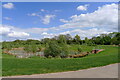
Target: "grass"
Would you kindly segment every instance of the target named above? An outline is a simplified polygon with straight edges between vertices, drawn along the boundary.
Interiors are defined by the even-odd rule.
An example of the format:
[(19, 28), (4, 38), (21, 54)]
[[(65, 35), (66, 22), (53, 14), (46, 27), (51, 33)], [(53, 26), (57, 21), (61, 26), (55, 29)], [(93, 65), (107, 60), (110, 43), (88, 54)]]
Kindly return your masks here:
[(0, 78), (2, 75), (2, 55), (1, 52), (2, 54), (1, 44), (0, 45)]
[[(59, 72), (68, 71), (72, 71), (94, 67), (104, 66), (109, 64), (118, 63), (118, 50), (120, 47), (110, 46), (105, 45), (107, 46), (101, 45), (99, 46), (97, 46), (102, 48), (106, 50), (97, 54), (92, 54), (88, 56), (81, 58), (62, 59), (45, 59), (36, 57), (25, 59), (26, 58), (22, 59), (16, 58), (14, 56), (6, 55), (8, 54), (3, 54), (3, 57), (2, 62), (3, 60), (2, 70), (3, 76), (21, 75), (26, 75), (37, 74), (48, 73)], [(76, 45), (72, 45), (68, 48), (71, 50), (77, 50), (77, 47), (83, 47), (81, 48), (85, 51), (89, 51), (93, 49), (93, 47), (91, 46), (82, 46)]]

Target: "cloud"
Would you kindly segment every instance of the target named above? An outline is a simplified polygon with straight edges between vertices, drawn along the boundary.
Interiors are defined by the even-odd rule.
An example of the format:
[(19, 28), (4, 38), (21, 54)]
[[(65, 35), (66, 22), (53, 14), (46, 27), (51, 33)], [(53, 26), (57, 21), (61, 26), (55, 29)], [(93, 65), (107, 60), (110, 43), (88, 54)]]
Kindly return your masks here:
[(54, 12), (61, 12), (61, 10), (54, 10)]
[(19, 32), (13, 31), (10, 33), (8, 33), (8, 37), (19, 38), (23, 38), (31, 36), (29, 34), (24, 32)]
[(69, 20), (60, 19), (61, 22), (67, 23), (68, 21)]
[(40, 35), (47, 35), (49, 33), (46, 32), (44, 32)]
[(77, 10), (85, 10), (86, 11), (89, 5), (87, 4), (85, 5), (81, 5), (77, 7)]
[(16, 27), (16, 30), (20, 31), (18, 30), (26, 32), (31, 33), (39, 34), (45, 31), (48, 31), (50, 29), (48, 28), (34, 28), (22, 29), (17, 29)]
[(110, 30), (114, 31), (112, 30), (117, 30), (118, 22), (118, 5), (114, 3), (110, 4), (108, 4), (98, 8), (98, 10), (97, 10), (92, 13), (82, 14), (78, 15), (74, 15), (70, 17), (72, 19), (68, 21), (69, 20), (63, 20), (63, 22), (67, 22), (63, 25), (58, 26), (63, 29), (68, 28), (73, 28), (77, 27), (75, 28), (79, 27), (77, 28), (88, 27), (94, 27), (101, 28), (106, 30)]
[(0, 35), (3, 35), (8, 33), (12, 30), (10, 28), (5, 26), (4, 28), (1, 24), (0, 26)]
[(1, 34), (4, 38), (5, 35), (5, 37), (18, 38), (23, 38), (31, 36), (29, 35), (31, 34), (29, 34), (25, 32), (20, 31), (16, 31), (13, 29), (16, 29), (12, 26), (4, 25), (0, 25), (0, 36)]
[(44, 16), (40, 15), (40, 13), (30, 13), (32, 14), (29, 13), (26, 15), (31, 16), (35, 16), (39, 18), (42, 22), (44, 24), (49, 24), (52, 18), (53, 19), (55, 16), (56, 15), (48, 14)]
[(75, 29), (69, 32), (72, 34), (73, 32), (74, 36), (77, 34), (83, 39), (83, 38), (88, 37), (89, 38), (100, 35), (101, 34), (105, 34), (112, 33), (101, 29), (93, 28), (91, 29), (85, 30), (79, 29)]
[[(70, 33), (71, 35), (75, 34), (79, 34), (82, 38), (85, 37), (95, 36), (101, 34), (101, 33), (114, 32), (118, 31), (118, 5), (114, 3), (110, 4), (107, 4), (100, 7), (98, 7), (98, 9), (91, 13), (82, 14), (78, 15), (73, 15), (68, 18), (71, 20), (60, 19), (61, 22), (65, 22), (63, 23), (65, 24), (54, 27), (46, 28), (38, 28), (26, 29), (26, 31), (32, 32), (38, 34), (42, 34), (43, 36), (43, 33), (45, 37), (48, 37), (61, 34), (65, 34)], [(43, 18), (45, 19), (44, 21), (48, 19)], [(50, 33), (51, 31), (51, 35)], [(48, 22), (49, 24), (49, 21)]]
[(95, 36), (97, 36), (101, 34), (106, 34), (111, 33), (111, 32), (100, 29), (94, 28), (85, 30), (81, 29), (76, 29), (64, 31), (63, 32), (51, 33), (44, 32), (41, 34), (43, 37), (44, 38), (53, 38), (55, 36), (62, 35), (71, 34), (72, 38), (73, 37), (77, 34), (82, 38), (80, 39), (84, 39), (86, 37), (91, 38)]
[(51, 20), (52, 19), (56, 16), (54, 15), (45, 15), (42, 20), (42, 23), (45, 24), (49, 24)]
[[(65, 24), (57, 26), (58, 27), (52, 27), (47, 30), (50, 30), (51, 32), (55, 32), (56, 30), (57, 35), (60, 34), (66, 34), (68, 33), (73, 35), (78, 34), (83, 38), (86, 37), (90, 37), (88, 38), (95, 36), (105, 33), (108, 34), (106, 33), (114, 32), (118, 31), (118, 5), (114, 3), (110, 4), (107, 4), (100, 7), (98, 7), (98, 9), (91, 13), (82, 14), (78, 15), (73, 15), (69, 18), (72, 20), (68, 20), (60, 19), (60, 21), (65, 23)], [(58, 32), (62, 31), (61, 32), (61, 33)]]
[(53, 33), (55, 34), (51, 33), (44, 32), (41, 34), (43, 37), (44, 38), (54, 38), (52, 37), (59, 35), (57, 34)]
[(3, 17), (3, 19), (8, 20), (12, 20), (12, 18), (8, 17)]
[(31, 37), (32, 38), (26, 38), (28, 39), (37, 40), (41, 41), (40, 40), (39, 38), (35, 38)]
[(82, 38), (80, 39), (84, 39), (86, 37), (91, 38), (95, 36), (97, 36), (101, 34), (106, 34), (111, 33), (111, 32), (100, 29), (94, 28), (85, 30), (81, 29), (75, 29), (61, 32), (57, 33), (52, 33), (48, 34), (47, 32), (43, 33), (44, 34), (44, 38), (51, 38), (55, 36), (62, 35), (71, 34), (72, 37), (76, 36), (74, 35), (78, 35)]
[(61, 11), (62, 10), (57, 10), (49, 11), (44, 9), (40, 9), (40, 11), (31, 13), (26, 14), (29, 16), (35, 16), (39, 18), (40, 20), (38, 21), (40, 21), (44, 24), (49, 24), (50, 23), (52, 19), (54, 19), (56, 15), (55, 16), (56, 13)]
[(39, 11), (43, 12), (46, 10), (42, 9)]
[(70, 34), (72, 32), (68, 31), (66, 31), (64, 32), (59, 33), (65, 35), (67, 34)]
[(35, 13), (30, 13), (32, 14), (29, 13), (26, 15), (31, 16), (41, 16), (39, 14)]
[(5, 3), (7, 4), (3, 4), (3, 7), (7, 9), (11, 9), (14, 8), (14, 4), (12, 3)]

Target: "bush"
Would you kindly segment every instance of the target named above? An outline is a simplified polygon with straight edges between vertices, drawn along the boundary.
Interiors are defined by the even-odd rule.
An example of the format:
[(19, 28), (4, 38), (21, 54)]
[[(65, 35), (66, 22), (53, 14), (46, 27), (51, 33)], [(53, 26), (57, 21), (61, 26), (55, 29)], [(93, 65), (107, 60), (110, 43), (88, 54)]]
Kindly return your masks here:
[(28, 53), (33, 53), (33, 54), (37, 52), (38, 49), (36, 45), (26, 45), (25, 47), (24, 45), (24, 50)]
[(80, 53), (76, 51), (70, 51), (70, 55), (75, 55)]
[(61, 50), (60, 46), (57, 46), (59, 45), (55, 42), (51, 42), (48, 44), (48, 48), (47, 46), (44, 52), (45, 57), (51, 56), (54, 57), (59, 56), (61, 52)]
[(90, 42), (89, 41), (88, 46), (96, 46), (96, 44), (91, 42)]
[(61, 59), (62, 58), (64, 58), (68, 57), (69, 52), (70, 53), (67, 45), (63, 45), (61, 46), (62, 50), (60, 54)]
[(68, 57), (69, 51), (67, 46), (65, 45), (59, 45), (59, 44), (55, 42), (51, 42), (48, 44), (48, 48), (47, 46), (44, 52), (45, 57), (49, 58), (47, 57), (51, 56), (54, 57), (61, 56), (59, 57), (64, 58)]
[(53, 56), (49, 56), (47, 57), (51, 59), (52, 57)]
[(78, 51), (78, 52), (82, 52), (82, 50), (79, 46)]
[(37, 52), (41, 52), (42, 50), (42, 46), (40, 44), (38, 47), (37, 45), (37, 50), (38, 48)]

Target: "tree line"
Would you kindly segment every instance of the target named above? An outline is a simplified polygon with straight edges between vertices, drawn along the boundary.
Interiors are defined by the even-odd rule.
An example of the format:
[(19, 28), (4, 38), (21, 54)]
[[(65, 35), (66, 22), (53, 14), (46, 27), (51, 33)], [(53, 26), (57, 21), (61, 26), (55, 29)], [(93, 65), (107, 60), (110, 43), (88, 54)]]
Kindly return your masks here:
[[(26, 40), (17, 40), (9, 42), (7, 41), (2, 42), (2, 49), (9, 51), (10, 50), (13, 48), (17, 48), (22, 47), (26, 53), (33, 53), (33, 54), (37, 52), (40, 52), (44, 47), (44, 56), (47, 57), (59, 57), (63, 58), (68, 57), (68, 56), (71, 52), (69, 50), (67, 45), (73, 45), (71, 44), (82, 45), (94, 46), (99, 45), (120, 45), (120, 33), (118, 32), (115, 32), (107, 34), (102, 34), (98, 36), (90, 38), (90, 39), (86, 37), (84, 37), (86, 38), (82, 40), (79, 35), (76, 35), (73, 37), (69, 34), (56, 36), (52, 38), (46, 38), (39, 40), (34, 40), (30, 39)], [(79, 47), (77, 52), (73, 52), (73, 54), (78, 54), (82, 52), (81, 47), (80, 49)]]
[(59, 44), (74, 44), (87, 45), (91, 45), (89, 46), (96, 45), (119, 45), (120, 43), (120, 33), (118, 32), (114, 32), (112, 33), (106, 34), (102, 34), (96, 37), (92, 37), (91, 39), (88, 39), (86, 36), (84, 40), (81, 39), (79, 35), (75, 35), (72, 39), (72, 36), (69, 34), (56, 36), (52, 38), (45, 38), (41, 40), (34, 40), (30, 39), (26, 40), (21, 40), (9, 41), (11, 42), (6, 41), (2, 42), (2, 44), (3, 48), (8, 47), (6, 46), (15, 48), (27, 45), (47, 45), (49, 43), (54, 41), (55, 42)]

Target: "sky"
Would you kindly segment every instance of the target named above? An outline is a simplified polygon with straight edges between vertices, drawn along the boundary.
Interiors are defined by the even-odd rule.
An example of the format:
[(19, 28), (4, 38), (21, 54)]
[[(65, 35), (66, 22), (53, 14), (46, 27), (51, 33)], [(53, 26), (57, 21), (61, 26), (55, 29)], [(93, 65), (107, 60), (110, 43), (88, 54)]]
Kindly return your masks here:
[(4, 2), (1, 4), (2, 10), (2, 23), (0, 26), (0, 38), (2, 35), (2, 40), (0, 40), (1, 41), (10, 41), (18, 39), (23, 39), (21, 40), (30, 39), (35, 39), (39, 40), (43, 38), (51, 38), (55, 36), (57, 36), (61, 34), (71, 34), (72, 38), (73, 37), (77, 34), (83, 39), (86, 37), (90, 38), (94, 36), (97, 36), (101, 34), (107, 34), (113, 32), (117, 32), (118, 30), (118, 5), (117, 3), (109, 2)]

